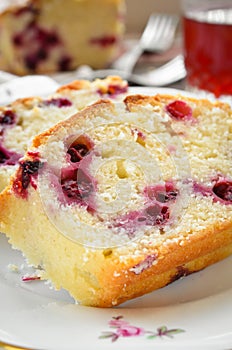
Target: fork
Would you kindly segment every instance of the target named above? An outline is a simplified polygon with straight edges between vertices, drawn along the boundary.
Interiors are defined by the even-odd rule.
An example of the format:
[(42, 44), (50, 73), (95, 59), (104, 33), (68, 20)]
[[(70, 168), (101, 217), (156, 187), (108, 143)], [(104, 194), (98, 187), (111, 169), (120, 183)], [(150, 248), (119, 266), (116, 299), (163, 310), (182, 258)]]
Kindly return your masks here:
[(138, 43), (135, 47), (118, 58), (111, 66), (114, 69), (125, 71), (131, 73), (138, 59), (144, 51), (154, 52), (158, 52), (160, 53), (170, 48), (173, 42), (177, 25), (179, 20), (178, 16), (174, 15), (161, 14), (157, 14), (153, 13), (149, 18), (148, 22)]
[(51, 76), (52, 78), (61, 84), (65, 84), (69, 82), (74, 79), (83, 79), (92, 80), (98, 78), (104, 78), (110, 75), (116, 75), (121, 77), (129, 82), (137, 85), (146, 86), (166, 86), (182, 79), (185, 78), (186, 74), (183, 55), (180, 54), (168, 62), (161, 66), (155, 69), (145, 72), (137, 74), (121, 70), (111, 69), (94, 70), (87, 66), (82, 66), (74, 72), (64, 73), (59, 73)]

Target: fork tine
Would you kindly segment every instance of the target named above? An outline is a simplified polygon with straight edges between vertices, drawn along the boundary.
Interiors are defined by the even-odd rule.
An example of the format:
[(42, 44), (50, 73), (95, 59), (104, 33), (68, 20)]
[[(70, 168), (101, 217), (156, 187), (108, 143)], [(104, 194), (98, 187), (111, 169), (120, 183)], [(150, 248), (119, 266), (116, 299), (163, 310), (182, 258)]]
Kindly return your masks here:
[[(156, 42), (157, 42), (162, 38), (163, 38), (164, 33), (170, 30), (170, 27), (166, 26), (168, 25), (168, 19), (167, 17), (163, 17), (161, 20), (160, 18), (159, 29), (156, 35), (154, 35), (154, 38), (156, 38)], [(155, 40), (154, 39), (154, 43), (153, 45), (155, 44)], [(151, 44), (152, 46), (152, 43)]]
[[(166, 24), (166, 20), (165, 17), (159, 17), (158, 21), (157, 22), (157, 27), (156, 31), (154, 27), (153, 31), (154, 30), (152, 33), (151, 31), (151, 37), (150, 37), (153, 41), (153, 45), (157, 42), (162, 35), (164, 29)], [(151, 46), (152, 44), (152, 40), (150, 44)], [(149, 46), (148, 42), (147, 45), (148, 46)]]
[(151, 37), (152, 34), (156, 32), (159, 27), (159, 17), (160, 16), (152, 14), (154, 15), (151, 15), (146, 26), (144, 31), (141, 37), (141, 42), (144, 43)]
[(169, 36), (170, 34), (174, 34), (174, 29), (175, 29), (178, 22), (178, 18), (176, 17), (170, 17), (169, 19), (168, 17), (166, 24), (165, 31), (166, 35), (168, 32)]
[[(152, 51), (150, 52), (158, 51), (162, 51), (168, 49), (171, 45), (174, 38), (176, 27), (178, 23), (178, 17), (173, 15), (172, 16), (159, 14), (160, 15), (153, 16), (153, 23), (151, 22), (150, 26), (148, 27), (150, 36), (147, 34), (143, 41), (143, 45), (144, 51)], [(147, 32), (148, 34), (148, 29)], [(153, 24), (153, 28), (152, 27)]]
[(145, 51), (157, 52), (161, 52), (168, 49), (171, 45), (174, 38), (175, 29), (178, 22), (178, 17), (173, 15), (157, 14), (152, 14), (149, 19), (145, 28), (138, 44), (129, 52), (128, 51), (112, 64), (112, 68), (130, 72), (132, 71), (137, 61), (141, 54)]

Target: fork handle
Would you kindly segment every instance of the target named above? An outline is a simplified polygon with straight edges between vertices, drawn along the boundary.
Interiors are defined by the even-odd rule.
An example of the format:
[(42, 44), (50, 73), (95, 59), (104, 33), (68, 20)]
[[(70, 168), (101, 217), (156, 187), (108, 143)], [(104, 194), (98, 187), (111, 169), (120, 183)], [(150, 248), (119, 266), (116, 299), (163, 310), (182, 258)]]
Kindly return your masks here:
[(133, 69), (139, 58), (143, 52), (143, 51), (142, 47), (138, 44), (139, 45), (136, 45), (130, 50), (125, 53), (116, 60), (111, 66), (114, 69), (127, 72), (127, 73), (131, 73), (133, 70)]

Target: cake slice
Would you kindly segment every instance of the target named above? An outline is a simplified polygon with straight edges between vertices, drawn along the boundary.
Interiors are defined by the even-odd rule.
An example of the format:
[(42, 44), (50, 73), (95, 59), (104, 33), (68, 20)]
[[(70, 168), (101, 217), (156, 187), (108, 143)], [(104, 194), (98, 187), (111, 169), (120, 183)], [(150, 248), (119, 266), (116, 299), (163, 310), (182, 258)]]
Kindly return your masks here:
[(180, 278), (225, 258), (232, 253), (232, 201), (231, 134), (232, 111), (227, 104), (176, 96), (157, 95), (153, 96), (129, 96), (121, 103), (104, 100), (99, 101), (34, 138), (32, 146), (20, 163), (10, 185), (0, 196), (0, 230), (6, 234), (13, 247), (21, 250), (31, 265), (40, 266), (42, 279), (49, 279), (56, 289), (65, 288), (80, 304), (101, 307), (111, 307), (164, 286)]
[(124, 31), (125, 5), (124, 0), (70, 0), (66, 1), (58, 0), (5, 0), (0, 2), (0, 69), (9, 71), (19, 75), (38, 73), (46, 73), (59, 71), (72, 70), (80, 65), (85, 64), (89, 65), (94, 68), (100, 68), (110, 64), (114, 58), (118, 55)]
[(116, 100), (123, 99), (128, 89), (128, 84), (120, 78), (111, 76), (105, 79), (98, 79), (92, 82), (84, 80), (78, 80), (66, 85), (60, 87), (56, 93), (46, 98), (37, 97), (20, 99), (7, 106), (0, 108), (0, 192), (9, 182), (9, 178), (14, 171), (18, 161), (24, 154), (33, 137), (37, 134), (49, 128), (58, 122), (67, 118), (74, 114), (79, 110), (103, 97)]

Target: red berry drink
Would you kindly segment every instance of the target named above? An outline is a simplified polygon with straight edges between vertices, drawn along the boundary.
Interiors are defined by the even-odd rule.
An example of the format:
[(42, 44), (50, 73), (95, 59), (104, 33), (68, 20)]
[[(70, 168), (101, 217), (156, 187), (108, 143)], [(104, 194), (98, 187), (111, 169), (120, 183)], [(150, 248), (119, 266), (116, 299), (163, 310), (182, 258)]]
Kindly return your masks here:
[(187, 72), (187, 82), (190, 87), (195, 87), (201, 90), (205, 90), (213, 93), (217, 97), (224, 95), (232, 95), (232, 3), (230, 9), (218, 9), (193, 11), (185, 14), (183, 21), (184, 44), (185, 52), (185, 61)]

